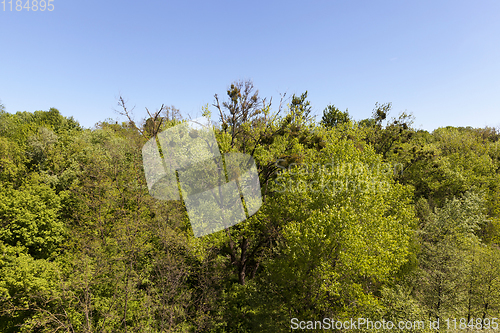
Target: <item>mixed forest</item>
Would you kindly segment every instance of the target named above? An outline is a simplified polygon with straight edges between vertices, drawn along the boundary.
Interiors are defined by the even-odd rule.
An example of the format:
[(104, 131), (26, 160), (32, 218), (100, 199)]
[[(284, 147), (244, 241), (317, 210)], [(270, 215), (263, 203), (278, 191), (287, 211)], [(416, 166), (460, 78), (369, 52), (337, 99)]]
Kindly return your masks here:
[(306, 92), (275, 103), (261, 97), (250, 81), (236, 81), (203, 112), (219, 124), (213, 128), (221, 153), (236, 152), (252, 155), (257, 167), (263, 204), (257, 214), (229, 228), (203, 237), (194, 237), (183, 200), (159, 201), (149, 194), (143, 167), (142, 145), (162, 131), (185, 121), (177, 108), (163, 106), (154, 112), (146, 110), (144, 120), (136, 120), (121, 97), (119, 101), (121, 121), (105, 120), (88, 129), (53, 108), (47, 111), (9, 113), (0, 104), (0, 332), (213, 332), (292, 332), (291, 318), (303, 321), (360, 318), (397, 321), (442, 320), (453, 318), (477, 321), (500, 317), (500, 131), (494, 128), (444, 127), (430, 132), (414, 128), (412, 114), (393, 114), (390, 103), (375, 105), (371, 118), (359, 120), (329, 104), (319, 119), (313, 117)]

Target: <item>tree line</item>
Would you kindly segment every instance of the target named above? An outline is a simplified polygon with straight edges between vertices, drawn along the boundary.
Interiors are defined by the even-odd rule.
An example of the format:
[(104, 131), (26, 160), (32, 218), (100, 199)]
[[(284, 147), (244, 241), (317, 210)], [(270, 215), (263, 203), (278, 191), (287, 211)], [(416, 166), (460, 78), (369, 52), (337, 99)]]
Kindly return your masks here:
[(413, 128), (413, 115), (403, 113), (390, 119), (391, 103), (376, 104), (371, 117), (358, 121), (332, 105), (326, 107), (320, 120), (313, 118), (306, 92), (281, 101), (277, 107), (260, 96), (250, 80), (231, 83), (224, 98), (215, 95), (212, 108), (204, 108), (204, 115), (219, 119), (220, 127), (213, 127), (221, 153), (241, 152), (252, 156), (257, 166), (263, 204), (258, 212), (243, 222), (204, 237), (194, 237), (183, 201), (159, 201), (148, 194), (141, 152), (143, 145), (157, 134), (184, 121), (178, 109), (164, 106), (136, 122), (122, 97), (119, 102), (124, 122), (105, 120), (88, 129), (53, 108), (47, 111), (7, 113), (0, 105), (0, 332), (289, 332), (292, 318), (307, 320), (369, 318), (373, 320), (410, 321), (452, 318), (483, 321), (500, 316), (500, 133), (496, 128), (444, 127), (430, 132)]

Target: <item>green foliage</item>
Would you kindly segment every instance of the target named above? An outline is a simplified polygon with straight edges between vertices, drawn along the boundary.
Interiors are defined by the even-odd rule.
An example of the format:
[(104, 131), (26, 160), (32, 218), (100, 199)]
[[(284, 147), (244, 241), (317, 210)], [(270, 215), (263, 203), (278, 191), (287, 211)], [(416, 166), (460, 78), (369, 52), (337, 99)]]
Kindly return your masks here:
[(0, 332), (276, 332), (289, 331), (291, 318), (311, 319), (364, 317), (374, 320), (427, 320), (431, 318), (491, 318), (500, 316), (500, 141), (497, 129), (441, 128), (430, 133), (412, 128), (412, 116), (405, 113), (389, 120), (390, 104), (376, 105), (371, 118), (356, 122), (332, 105), (326, 106), (321, 123), (314, 123), (306, 93), (293, 97), (287, 109), (275, 111), (260, 97), (250, 81), (238, 81), (227, 88), (227, 101), (214, 100), (222, 125), (215, 133), (221, 153), (245, 153), (255, 158), (264, 204), (254, 216), (232, 227), (200, 238), (194, 238), (183, 201), (159, 201), (150, 196), (144, 175), (141, 150), (148, 138), (181, 122), (179, 111), (172, 107), (151, 115), (138, 127), (132, 122), (102, 121), (92, 129), (82, 129), (74, 119), (63, 117), (56, 109), (8, 114), (0, 103)]
[(434, 212), (430, 212), (428, 208), (422, 207), (428, 212), (424, 214), (422, 230), (422, 250), (420, 254), (421, 268), (419, 275), (419, 298), (426, 307), (430, 317), (441, 318), (457, 314), (467, 317), (471, 315), (469, 305), (469, 298), (473, 294), (468, 290), (476, 290), (476, 286), (472, 289), (471, 282), (472, 275), (482, 275), (485, 271), (480, 271), (474, 261), (476, 250), (481, 247), (476, 233), (487, 220), (483, 212), (484, 203), (481, 197), (471, 193), (467, 193), (459, 199), (447, 200), (443, 208), (436, 208)]
[(8, 139), (9, 138), (0, 137), (0, 181), (4, 184), (10, 184), (14, 187), (20, 186), (25, 175), (26, 171), (25, 163), (26, 157), (23, 151), (18, 144)]
[(329, 105), (324, 109), (322, 118), (321, 123), (322, 124), (327, 127), (336, 127), (337, 125), (346, 123), (350, 121), (351, 120), (347, 108), (345, 112), (341, 111), (333, 105)]
[(498, 163), (491, 155), (492, 143), (484, 142), (475, 132), (467, 130), (463, 131), (453, 128), (444, 128), (436, 130), (430, 137), (421, 136), (406, 143), (402, 148), (399, 155), (393, 157), (405, 165), (404, 175), (400, 179), (404, 183), (413, 185), (416, 189), (415, 194), (419, 197), (427, 197), (431, 205), (439, 207), (443, 205), (446, 198), (452, 198), (461, 195), (472, 188), (477, 188), (489, 194), (487, 198), (490, 214), (493, 214), (498, 204), (498, 188), (499, 184)]
[(310, 103), (307, 99), (308, 92), (306, 91), (299, 96), (293, 95), (292, 98), (290, 105), (290, 113), (293, 119), (302, 119), (306, 120), (306, 121), (310, 119), (311, 108)]
[[(383, 287), (381, 291), (381, 300), (383, 303), (385, 309), (383, 317), (386, 321), (391, 321), (394, 323), (404, 322), (405, 323), (410, 322), (412, 323), (424, 320), (428, 317), (424, 311), (424, 307), (418, 302), (412, 294), (412, 287), (395, 284), (397, 285)], [(406, 330), (399, 330), (399, 327), (395, 327), (395, 331), (408, 331)], [(413, 329), (418, 332), (418, 331), (423, 332), (424, 330)]]
[(45, 258), (51, 256), (63, 239), (65, 231), (63, 224), (59, 219), (60, 201), (59, 197), (46, 185), (40, 183), (35, 176), (25, 180), (26, 185), (16, 189), (5, 187), (0, 188), (0, 213), (1, 219), (0, 240), (7, 245), (26, 248), (27, 253), (36, 258)]
[[(374, 296), (378, 291), (378, 287), (384, 282), (407, 260), (409, 237), (413, 222), (412, 210), (409, 204), (408, 189), (394, 183), (390, 175), (369, 170), (369, 164), (382, 162), (370, 151), (359, 151), (351, 141), (340, 140), (330, 136), (317, 159), (308, 159), (308, 163), (318, 163), (320, 169), (305, 173), (289, 171), (281, 173), (277, 189), (280, 193), (272, 204), (275, 214), (290, 221), (284, 228), (282, 254), (272, 262), (271, 281), (266, 281), (281, 295), (280, 302), (285, 302), (285, 307), (302, 317), (314, 314), (344, 316), (359, 315), (362, 308), (372, 312), (377, 303)], [(337, 165), (331, 171), (332, 163)]]
[[(59, 301), (61, 295), (57, 291), (58, 279), (58, 263), (44, 259), (35, 259), (28, 254), (24, 253), (22, 248), (13, 247), (3, 244), (0, 240), (0, 248), (3, 254), (3, 258), (0, 262), (0, 309), (0, 329), (4, 332), (28, 332), (35, 327), (45, 327), (44, 332), (48, 332), (55, 327), (51, 325), (44, 326), (49, 323), (39, 315), (45, 311), (51, 311)], [(18, 326), (23, 327), (18, 330)]]
[(49, 111), (35, 111), (34, 113), (24, 112), (18, 112), (15, 114), (11, 114), (4, 112), (0, 112), (0, 136), (8, 138), (13, 141), (22, 146), (24, 146), (29, 138), (37, 134), (39, 128), (44, 127), (52, 131), (58, 135), (63, 134), (66, 136), (70, 136), (77, 132), (81, 131), (80, 125), (72, 117), (68, 118), (62, 116), (58, 110), (52, 107)]

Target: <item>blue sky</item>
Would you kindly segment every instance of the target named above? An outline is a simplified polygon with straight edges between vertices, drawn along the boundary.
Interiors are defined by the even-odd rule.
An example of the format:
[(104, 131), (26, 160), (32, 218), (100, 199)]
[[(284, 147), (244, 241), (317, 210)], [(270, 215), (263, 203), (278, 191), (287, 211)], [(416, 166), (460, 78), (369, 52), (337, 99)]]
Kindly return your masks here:
[(11, 11), (0, 3), (0, 98), (8, 112), (46, 110), (55, 106), (66, 116), (72, 116), (87, 128), (106, 118), (125, 120), (114, 111), (120, 93), (127, 100), (138, 120), (146, 115), (145, 107), (154, 110), (163, 104), (176, 106), (186, 118), (199, 116), (203, 105), (213, 103), (215, 93), (222, 97), (232, 81), (251, 79), (262, 97), (273, 98), (273, 107), (277, 109), (280, 93), (300, 94), (306, 90), (314, 112), (319, 118), (328, 103), (348, 112), (357, 120), (370, 117), (375, 103), (393, 102), (393, 117), (404, 111), (414, 113), (416, 127), (431, 130), (444, 126), (500, 126), (500, 1), (402, 1), (347, 1), (118, 1), (73, 1), (54, 0), (54, 12)]

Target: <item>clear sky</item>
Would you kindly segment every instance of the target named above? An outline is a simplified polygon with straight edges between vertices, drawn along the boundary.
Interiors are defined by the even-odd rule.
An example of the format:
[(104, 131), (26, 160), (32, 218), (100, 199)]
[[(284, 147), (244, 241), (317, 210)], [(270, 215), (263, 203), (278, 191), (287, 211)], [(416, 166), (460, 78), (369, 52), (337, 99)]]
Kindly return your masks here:
[(392, 116), (404, 111), (414, 113), (416, 127), (430, 130), (444, 126), (500, 126), (500, 1), (379, 0), (309, 1), (195, 1), (53, 0), (54, 11), (15, 11), (0, 3), (0, 99), (8, 112), (46, 110), (55, 106), (64, 116), (72, 116), (87, 128), (107, 118), (125, 120), (115, 112), (118, 95), (123, 95), (139, 120), (145, 115), (145, 107), (154, 110), (163, 104), (176, 106), (185, 117), (199, 117), (203, 105), (213, 103), (215, 93), (222, 97), (232, 81), (251, 79), (262, 97), (273, 98), (273, 106), (277, 108), (280, 93), (299, 94), (307, 90), (314, 114), (320, 115), (329, 103), (349, 112), (357, 120), (370, 117), (375, 103), (393, 102)]

